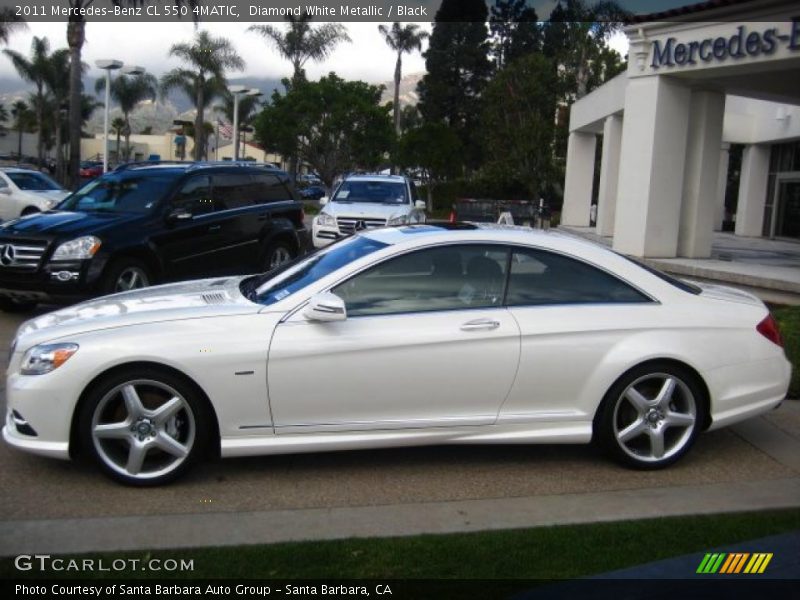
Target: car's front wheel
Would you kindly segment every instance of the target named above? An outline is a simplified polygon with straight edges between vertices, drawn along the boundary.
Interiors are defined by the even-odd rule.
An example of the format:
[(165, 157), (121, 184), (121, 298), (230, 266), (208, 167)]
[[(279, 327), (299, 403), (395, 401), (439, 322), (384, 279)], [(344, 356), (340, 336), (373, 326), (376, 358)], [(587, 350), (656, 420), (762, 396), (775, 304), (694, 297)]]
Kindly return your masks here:
[(0, 311), (11, 313), (19, 313), (31, 311), (37, 306), (37, 302), (22, 301), (9, 297), (0, 297)]
[(79, 433), (81, 446), (86, 455), (93, 459), (107, 475), (125, 484), (143, 486), (164, 484), (180, 476), (196, 461), (208, 444), (210, 420), (203, 400), (188, 382), (173, 374), (154, 369), (141, 368), (126, 370), (104, 380), (91, 391), (82, 405), (79, 414)]
[(107, 273), (103, 282), (104, 292), (110, 294), (134, 290), (150, 286), (153, 282), (153, 278), (148, 267), (140, 260), (123, 258), (116, 261), (112, 264)]
[(289, 245), (284, 242), (273, 242), (265, 249), (264, 269), (267, 271), (271, 271), (294, 259), (296, 254)]
[(642, 469), (658, 469), (673, 464), (690, 449), (704, 423), (706, 410), (702, 390), (693, 374), (681, 367), (667, 363), (651, 363), (631, 370), (616, 382), (604, 399), (596, 426), (597, 439), (613, 457), (627, 466)]

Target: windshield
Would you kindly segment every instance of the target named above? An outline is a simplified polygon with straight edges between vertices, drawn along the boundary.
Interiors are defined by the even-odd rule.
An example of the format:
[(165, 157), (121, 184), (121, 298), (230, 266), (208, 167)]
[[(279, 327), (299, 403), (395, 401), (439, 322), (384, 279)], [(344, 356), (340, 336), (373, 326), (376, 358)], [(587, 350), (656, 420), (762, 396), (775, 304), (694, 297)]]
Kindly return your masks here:
[(408, 203), (406, 186), (404, 182), (390, 181), (346, 181), (341, 184), (333, 198), (333, 202), (386, 204), (395, 205)]
[(28, 172), (7, 172), (6, 174), (11, 180), (20, 190), (29, 191), (60, 191), (61, 189), (57, 183), (45, 175), (40, 173), (34, 172), (26, 173)]
[(243, 281), (241, 285), (242, 293), (252, 301), (265, 305), (270, 305), (283, 299), (346, 265), (380, 249), (387, 247), (387, 244), (360, 236), (356, 236), (345, 239), (311, 255), (298, 262), (292, 263), (281, 269), (275, 270), (263, 275), (254, 276)]
[(164, 173), (152, 174), (118, 174), (112, 173), (103, 176), (87, 184), (65, 200), (58, 208), (62, 210), (71, 210), (109, 212), (129, 212), (144, 213), (150, 210), (171, 187), (180, 174), (176, 173), (168, 174)]

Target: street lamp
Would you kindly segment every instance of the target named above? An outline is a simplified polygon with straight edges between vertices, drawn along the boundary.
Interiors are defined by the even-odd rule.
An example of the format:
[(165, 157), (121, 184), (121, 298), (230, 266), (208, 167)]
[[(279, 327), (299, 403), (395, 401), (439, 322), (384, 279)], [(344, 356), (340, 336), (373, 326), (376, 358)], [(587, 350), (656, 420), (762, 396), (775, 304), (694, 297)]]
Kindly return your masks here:
[(103, 164), (103, 173), (106, 173), (108, 169), (108, 143), (109, 121), (110, 80), (111, 78), (111, 71), (122, 68), (123, 64), (121, 61), (110, 59), (106, 60), (97, 60), (95, 64), (99, 68), (106, 71), (105, 96), (104, 119), (104, 141)]

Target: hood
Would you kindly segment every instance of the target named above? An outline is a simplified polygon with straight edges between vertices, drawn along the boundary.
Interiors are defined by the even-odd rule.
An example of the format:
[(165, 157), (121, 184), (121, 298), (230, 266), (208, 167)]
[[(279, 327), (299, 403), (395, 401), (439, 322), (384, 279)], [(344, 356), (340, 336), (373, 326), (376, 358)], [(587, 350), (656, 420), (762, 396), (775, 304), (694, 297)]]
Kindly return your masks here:
[(18, 349), (23, 350), (44, 342), (93, 331), (163, 321), (256, 313), (263, 307), (246, 299), (239, 291), (239, 284), (244, 277), (239, 277), (208, 279), (163, 285), (105, 296), (40, 316), (23, 323), (18, 330)]
[(143, 220), (145, 215), (134, 213), (89, 212), (78, 212), (51, 210), (45, 212), (32, 214), (0, 225), (0, 235), (7, 233), (28, 234), (54, 234), (75, 236), (92, 234), (96, 235), (108, 228)]
[(381, 218), (386, 219), (396, 216), (409, 214), (413, 207), (409, 204), (392, 204), (365, 203), (330, 202), (324, 206), (322, 211), (335, 217)]
[(692, 284), (698, 287), (702, 290), (701, 295), (705, 298), (734, 302), (758, 306), (764, 306), (763, 302), (757, 297), (745, 291), (731, 287), (707, 283), (703, 282), (691, 281)]

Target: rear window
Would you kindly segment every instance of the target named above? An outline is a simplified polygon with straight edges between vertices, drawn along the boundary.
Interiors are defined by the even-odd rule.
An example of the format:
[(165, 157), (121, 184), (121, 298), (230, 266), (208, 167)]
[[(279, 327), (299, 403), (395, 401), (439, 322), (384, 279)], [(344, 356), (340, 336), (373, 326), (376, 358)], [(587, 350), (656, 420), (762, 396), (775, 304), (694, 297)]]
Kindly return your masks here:
[(677, 278), (648, 265), (648, 264), (634, 258), (621, 254), (618, 255), (633, 263), (657, 277), (677, 288), (683, 291), (694, 295), (698, 295), (702, 293), (701, 288), (688, 282)]

